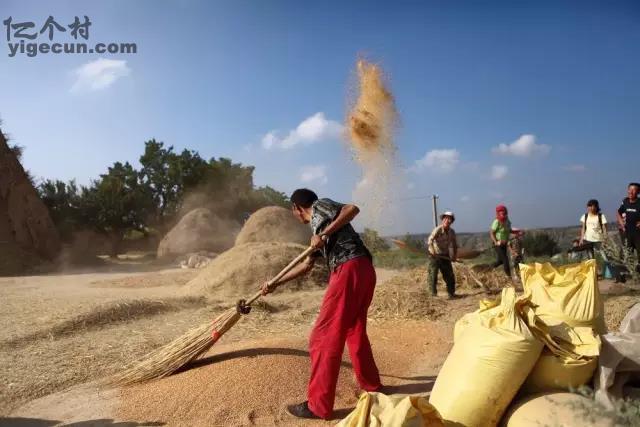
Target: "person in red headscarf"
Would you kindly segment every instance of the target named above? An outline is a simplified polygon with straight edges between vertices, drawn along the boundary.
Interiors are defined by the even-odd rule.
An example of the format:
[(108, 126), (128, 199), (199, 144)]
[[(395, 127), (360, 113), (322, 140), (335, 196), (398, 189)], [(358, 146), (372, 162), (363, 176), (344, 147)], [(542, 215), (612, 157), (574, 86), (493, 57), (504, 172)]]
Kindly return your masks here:
[(511, 223), (508, 217), (508, 213), (507, 208), (503, 205), (498, 205), (496, 208), (496, 217), (492, 223), (490, 231), (490, 236), (494, 245), (497, 258), (496, 262), (492, 265), (494, 269), (502, 264), (507, 277), (511, 277), (510, 263), (508, 253), (508, 244), (511, 234), (516, 234), (520, 231), (512, 229)]

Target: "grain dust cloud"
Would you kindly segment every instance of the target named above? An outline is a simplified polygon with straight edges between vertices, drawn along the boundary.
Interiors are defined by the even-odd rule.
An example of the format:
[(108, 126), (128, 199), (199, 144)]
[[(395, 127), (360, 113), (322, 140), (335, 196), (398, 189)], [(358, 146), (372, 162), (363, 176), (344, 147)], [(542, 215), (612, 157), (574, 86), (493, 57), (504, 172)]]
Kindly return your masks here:
[(395, 141), (399, 120), (394, 97), (389, 88), (386, 77), (379, 65), (361, 59), (357, 61), (356, 72), (357, 79), (354, 83), (352, 105), (347, 116), (346, 124), (350, 146), (354, 159), (361, 169), (361, 178), (353, 191), (353, 201), (363, 207), (362, 214), (363, 225), (381, 231), (388, 231), (397, 217), (392, 201), (403, 187), (401, 183), (401, 169), (397, 159), (397, 148)]

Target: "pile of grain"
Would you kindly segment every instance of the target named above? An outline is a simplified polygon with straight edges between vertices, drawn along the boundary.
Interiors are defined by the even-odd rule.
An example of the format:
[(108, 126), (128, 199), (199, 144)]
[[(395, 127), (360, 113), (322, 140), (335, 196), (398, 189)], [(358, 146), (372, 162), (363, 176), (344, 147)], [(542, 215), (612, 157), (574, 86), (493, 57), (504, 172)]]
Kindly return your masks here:
[[(257, 291), (262, 283), (272, 278), (292, 260), (307, 248), (295, 243), (266, 242), (268, 243), (249, 243), (236, 246), (221, 254), (208, 265), (192, 280), (184, 286), (184, 292), (190, 294), (203, 295), (211, 295), (216, 297), (249, 296)], [(326, 286), (328, 271), (321, 258), (312, 271), (304, 277), (287, 283), (280, 288), (277, 292), (285, 292), (289, 290), (311, 289)]]
[[(215, 354), (199, 360), (188, 370), (164, 379), (122, 389), (117, 418), (132, 421), (160, 421), (169, 425), (202, 425), (204, 419), (210, 425), (271, 425), (285, 419), (292, 420), (283, 411), (286, 404), (297, 403), (305, 399), (310, 369), (306, 339), (267, 340), (217, 347)], [(343, 362), (337, 388), (336, 409), (352, 407), (357, 400), (358, 392), (350, 365)]]
[(628, 312), (640, 299), (640, 293), (636, 292), (631, 292), (624, 295), (603, 295), (604, 303), (604, 311), (605, 323), (608, 331), (613, 332), (619, 331), (620, 324)]
[(297, 243), (303, 245), (308, 245), (311, 237), (311, 230), (309, 226), (301, 223), (293, 216), (292, 212), (284, 208), (275, 206), (271, 206), (260, 209), (251, 215), (242, 228), (236, 239), (235, 244), (240, 245), (247, 243), (272, 242), (278, 242)]

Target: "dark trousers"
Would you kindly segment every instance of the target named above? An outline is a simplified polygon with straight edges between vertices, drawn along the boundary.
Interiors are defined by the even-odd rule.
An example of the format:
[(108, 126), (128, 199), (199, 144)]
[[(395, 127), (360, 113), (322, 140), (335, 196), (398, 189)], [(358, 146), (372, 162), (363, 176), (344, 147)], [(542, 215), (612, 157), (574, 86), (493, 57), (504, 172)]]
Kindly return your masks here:
[(600, 242), (592, 242), (585, 240), (585, 242), (591, 244), (589, 248), (587, 250), (587, 254), (590, 260), (591, 259), (595, 259), (596, 257), (596, 252), (601, 250), (602, 243)]
[(494, 247), (497, 257), (497, 259), (492, 266), (494, 268), (499, 267), (497, 266), (503, 265), (505, 273), (508, 277), (511, 277), (510, 267), (510, 263), (507, 251), (507, 245), (500, 245)]
[(640, 232), (636, 232), (633, 234), (626, 234), (627, 253), (627, 257), (632, 257), (634, 250), (637, 258), (636, 271), (640, 274)]
[(455, 293), (455, 276), (453, 270), (452, 264), (450, 260), (440, 258), (432, 256), (428, 256), (428, 285), (430, 288), (432, 295), (437, 295), (437, 280), (438, 270), (442, 273), (443, 280), (445, 281), (448, 294), (453, 296)]

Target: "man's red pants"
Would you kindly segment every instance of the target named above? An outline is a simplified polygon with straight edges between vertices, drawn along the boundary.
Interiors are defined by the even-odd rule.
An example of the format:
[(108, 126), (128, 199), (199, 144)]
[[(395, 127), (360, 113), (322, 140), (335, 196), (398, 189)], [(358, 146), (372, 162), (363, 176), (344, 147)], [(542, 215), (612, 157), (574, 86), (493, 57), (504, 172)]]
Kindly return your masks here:
[(366, 332), (367, 312), (373, 297), (376, 281), (376, 275), (371, 260), (367, 257), (358, 257), (341, 264), (331, 274), (326, 292), (313, 330), (310, 335), (309, 348), (311, 363), (311, 376), (308, 388), (308, 405), (312, 412), (318, 416), (327, 419), (332, 416), (336, 388), (345, 341), (348, 347), (353, 368), (360, 387), (366, 391), (377, 391), (381, 386), (379, 373), (374, 360), (369, 340)]

